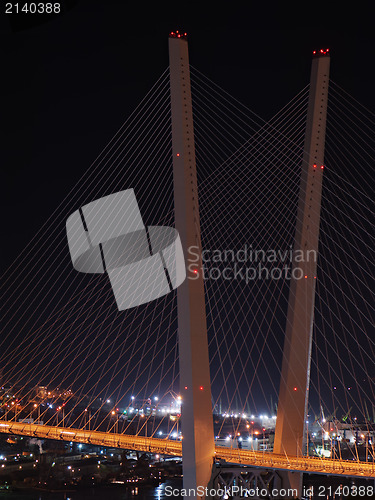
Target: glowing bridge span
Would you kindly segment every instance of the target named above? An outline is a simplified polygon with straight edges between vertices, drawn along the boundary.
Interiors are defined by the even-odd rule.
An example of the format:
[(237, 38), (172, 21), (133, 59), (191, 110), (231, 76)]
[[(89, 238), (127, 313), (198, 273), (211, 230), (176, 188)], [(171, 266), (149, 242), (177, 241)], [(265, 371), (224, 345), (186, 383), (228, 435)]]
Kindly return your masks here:
[[(113, 433), (43, 425), (15, 422), (2, 422), (0, 424), (0, 433), (36, 437), (42, 439), (51, 439), (76, 442), (116, 448), (129, 449), (182, 457), (182, 443), (172, 440)], [(288, 457), (271, 453), (257, 452), (216, 446), (215, 451), (216, 458), (230, 463), (250, 466), (283, 470), (306, 472), (317, 474), (331, 475), (354, 476), (365, 478), (375, 478), (375, 464), (371, 463), (312, 457)]]

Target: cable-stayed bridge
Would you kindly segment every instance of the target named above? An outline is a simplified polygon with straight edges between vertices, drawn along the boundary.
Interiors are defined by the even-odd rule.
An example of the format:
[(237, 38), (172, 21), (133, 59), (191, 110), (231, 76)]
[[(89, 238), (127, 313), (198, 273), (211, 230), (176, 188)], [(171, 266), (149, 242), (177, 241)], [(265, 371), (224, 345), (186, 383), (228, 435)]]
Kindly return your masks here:
[[(373, 477), (374, 342), (373, 338), (374, 280), (371, 256), (374, 236), (372, 219), (371, 176), (373, 169), (374, 115), (331, 81), (322, 69), (319, 97), (316, 78), (266, 123), (197, 70), (188, 66), (187, 55), (177, 53), (185, 67), (166, 70), (129, 118), (6, 274), (3, 300), (6, 308), (0, 362), (3, 386), (0, 430), (9, 433), (181, 455), (181, 442), (156, 437), (161, 425), (178, 432), (179, 417), (166, 413), (156, 420), (154, 412), (147, 412), (150, 402), (172, 393), (182, 399), (182, 420), (187, 407), (205, 410), (182, 422), (185, 446), (188, 421), (197, 446), (210, 442), (200, 435), (202, 422), (212, 421), (212, 409), (226, 408), (214, 431), (220, 436), (242, 434), (243, 425), (251, 427), (251, 413), (273, 413), (284, 383), (284, 408), (294, 410), (293, 418), (302, 429), (294, 440), (276, 429), (275, 452), (258, 452), (212, 445), (208, 462), (210, 469), (214, 459), (272, 469)], [(187, 245), (188, 283), (201, 282), (205, 303), (191, 312), (199, 326), (206, 322), (210, 365), (192, 361), (181, 379), (179, 358), (191, 348), (178, 348), (177, 331), (181, 326), (177, 312), (188, 299), (177, 299), (175, 291), (155, 301), (121, 313), (117, 311), (106, 275), (78, 275), (68, 262), (64, 230), (68, 215), (91, 201), (133, 187), (147, 224), (175, 225), (175, 208), (186, 196), (180, 193), (176, 199), (176, 169), (185, 157), (188, 171), (189, 136), (194, 135), (197, 170), (193, 176), (190, 209), (201, 217), (190, 221), (192, 244)], [(293, 340), (291, 302), (307, 311), (306, 302), (311, 305), (310, 317), (302, 313), (308, 334), (302, 347), (297, 344), (297, 360), (285, 362), (285, 344)], [(319, 258), (292, 264), (298, 232), (302, 243), (307, 233), (308, 249), (314, 251), (319, 229)], [(316, 439), (309, 426), (314, 420), (322, 426), (322, 450), (330, 442), (331, 458), (305, 455), (316, 454)], [(358, 435), (352, 444), (337, 431), (343, 420)], [(118, 406), (127, 414), (122, 432), (118, 432)], [(309, 117), (311, 95), (315, 95), (315, 126)], [(366, 460), (359, 460), (361, 434), (366, 442)], [(204, 397), (202, 404), (189, 404), (189, 391), (194, 384), (193, 399)], [(328, 112), (326, 130), (319, 129), (320, 114)], [(197, 360), (204, 345), (204, 337), (197, 338)], [(171, 37), (175, 48), (187, 41)], [(145, 403), (135, 409), (131, 396)], [(292, 278), (303, 288), (302, 292), (291, 286)], [(333, 422), (333, 429), (325, 428), (325, 421)], [(184, 96), (191, 86), (192, 97)], [(311, 139), (307, 150), (306, 143), (308, 133)], [(298, 268), (299, 276), (290, 276)]]

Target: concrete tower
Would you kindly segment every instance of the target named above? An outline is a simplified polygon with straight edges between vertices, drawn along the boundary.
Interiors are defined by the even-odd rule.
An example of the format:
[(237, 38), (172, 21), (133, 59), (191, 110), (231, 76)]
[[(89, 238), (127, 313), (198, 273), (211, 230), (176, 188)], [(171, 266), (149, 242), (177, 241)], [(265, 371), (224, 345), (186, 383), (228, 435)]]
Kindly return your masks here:
[(172, 122), (172, 140), (174, 183), (175, 217), (176, 228), (179, 232), (188, 269), (187, 280), (177, 289), (180, 383), (182, 400), (183, 462), (183, 488), (195, 488), (199, 486), (207, 486), (211, 476), (214, 453), (214, 438), (206, 320), (204, 289), (201, 258), (192, 260), (189, 250), (193, 248), (194, 255), (201, 254), (201, 242), (194, 137), (188, 46), (186, 34), (170, 33), (169, 42), (170, 76)]
[[(298, 267), (303, 271), (296, 272), (297, 279), (291, 279), (285, 341), (284, 346), (274, 448), (274, 453), (300, 457), (305, 452), (304, 448), (309, 384), (316, 276), (323, 172), (324, 172), (324, 152), (330, 59), (328, 50), (314, 51), (312, 66), (302, 169), (294, 251), (295, 258), (299, 255), (303, 260), (293, 261), (292, 270)], [(299, 474), (289, 478), (293, 486), (301, 483), (303, 475)]]

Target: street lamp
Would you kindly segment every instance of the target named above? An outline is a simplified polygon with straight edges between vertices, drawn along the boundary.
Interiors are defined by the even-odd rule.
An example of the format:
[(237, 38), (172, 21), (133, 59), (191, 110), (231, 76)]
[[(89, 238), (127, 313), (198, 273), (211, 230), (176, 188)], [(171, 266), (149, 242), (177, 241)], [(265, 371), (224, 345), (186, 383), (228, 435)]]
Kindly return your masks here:
[(90, 408), (87, 408), (83, 411), (85, 411), (85, 427), (88, 426), (88, 430), (90, 430), (91, 411)]
[(306, 456), (309, 456), (309, 433), (308, 426), (309, 422), (310, 421), (306, 420)]
[(263, 433), (263, 453), (264, 455), (265, 448), (266, 444), (265, 446), (265, 430), (267, 430), (263, 427), (262, 429)]
[(114, 410), (112, 410), (110, 414), (116, 418), (114, 426), (114, 432), (117, 433), (118, 433), (118, 412)]

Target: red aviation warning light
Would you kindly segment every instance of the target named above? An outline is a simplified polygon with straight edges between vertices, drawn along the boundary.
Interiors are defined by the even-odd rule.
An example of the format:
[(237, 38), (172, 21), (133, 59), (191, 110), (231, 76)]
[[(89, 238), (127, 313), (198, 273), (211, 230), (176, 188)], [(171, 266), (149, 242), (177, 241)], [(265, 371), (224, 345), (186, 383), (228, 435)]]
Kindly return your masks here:
[(182, 33), (181, 34), (178, 30), (174, 32), (172, 32), (174, 31), (170, 32), (169, 37), (176, 38), (187, 38), (187, 34), (186, 32)]
[(203, 391), (203, 386), (200, 386), (200, 390)]
[(296, 391), (297, 391), (297, 387), (294, 387), (293, 390)]
[(321, 167), (322, 171), (324, 169), (324, 165), (321, 165), (320, 169)]
[(320, 49), (319, 51), (315, 50), (313, 52), (313, 56), (329, 56), (329, 50), (328, 48), (326, 49)]

